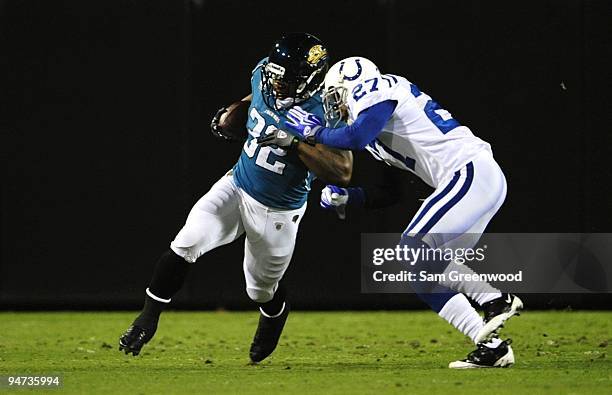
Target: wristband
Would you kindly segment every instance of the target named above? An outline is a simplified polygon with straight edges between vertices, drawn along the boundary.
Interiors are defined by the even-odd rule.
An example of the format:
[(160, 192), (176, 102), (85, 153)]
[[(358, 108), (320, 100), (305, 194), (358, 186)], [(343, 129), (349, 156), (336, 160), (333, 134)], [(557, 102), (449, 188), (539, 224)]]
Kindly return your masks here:
[(307, 137), (304, 140), (304, 142), (312, 146), (316, 146), (315, 135), (312, 135)]
[(358, 207), (364, 207), (366, 198), (363, 188), (359, 187), (348, 187), (347, 192), (348, 196), (347, 205)]

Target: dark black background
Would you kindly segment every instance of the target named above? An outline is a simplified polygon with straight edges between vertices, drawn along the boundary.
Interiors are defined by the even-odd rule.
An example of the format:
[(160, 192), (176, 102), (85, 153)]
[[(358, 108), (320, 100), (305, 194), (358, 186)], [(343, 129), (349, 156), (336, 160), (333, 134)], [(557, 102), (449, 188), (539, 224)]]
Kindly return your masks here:
[[(7, 308), (133, 308), (139, 306), (154, 262), (179, 230), (192, 204), (235, 162), (242, 147), (213, 140), (207, 126), (216, 109), (249, 94), (250, 69), (267, 53), (273, 41), (287, 31), (309, 31), (326, 42), (334, 61), (350, 55), (369, 56), (383, 71), (406, 76), (453, 113), (454, 117), (493, 145), (494, 153), (509, 181), (508, 199), (487, 230), (497, 232), (611, 232), (610, 172), (611, 132), (609, 97), (610, 7), (607, 1), (565, 0), (496, 2), (443, 0), (423, 2), (395, 1), (276, 1), (41, 1), (0, 0), (0, 113), (2, 173), (1, 218), (0, 306)], [(384, 211), (369, 213), (349, 212), (350, 221), (342, 222), (317, 208), (320, 183), (314, 188), (287, 279), (294, 306), (305, 308), (396, 308), (421, 306), (413, 295), (361, 295), (359, 289), (359, 232), (402, 232), (429, 189), (407, 173), (403, 179), (409, 194), (403, 203)], [(178, 308), (244, 308), (250, 306), (243, 285), (241, 240), (202, 257), (176, 302)], [(609, 296), (533, 296), (533, 306), (610, 307)], [(382, 177), (385, 167), (363, 154), (357, 154), (354, 183), (369, 183)]]

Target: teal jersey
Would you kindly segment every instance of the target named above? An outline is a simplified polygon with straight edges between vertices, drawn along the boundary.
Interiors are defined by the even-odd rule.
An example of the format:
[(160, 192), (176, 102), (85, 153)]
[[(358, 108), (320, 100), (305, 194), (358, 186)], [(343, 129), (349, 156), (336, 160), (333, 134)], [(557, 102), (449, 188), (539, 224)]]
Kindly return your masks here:
[[(277, 129), (288, 130), (282, 125), (287, 120), (285, 111), (276, 111), (268, 107), (264, 101), (261, 89), (262, 82), (261, 69), (267, 58), (259, 62), (253, 72), (251, 80), (252, 98), (247, 124), (248, 134), (238, 161), (234, 168), (234, 179), (237, 185), (257, 201), (269, 207), (284, 209), (294, 209), (299, 208), (306, 202), (314, 176), (301, 161), (295, 151), (286, 151), (279, 148), (265, 147), (260, 147), (255, 140), (262, 134)], [(302, 109), (324, 119), (322, 100), (319, 93), (305, 101), (298, 104)]]

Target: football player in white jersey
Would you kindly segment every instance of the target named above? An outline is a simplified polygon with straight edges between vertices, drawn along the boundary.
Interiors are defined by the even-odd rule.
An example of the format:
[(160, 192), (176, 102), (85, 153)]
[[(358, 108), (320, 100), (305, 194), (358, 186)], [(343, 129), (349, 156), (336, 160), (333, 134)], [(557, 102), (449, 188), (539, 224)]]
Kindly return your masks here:
[[(344, 120), (349, 126), (335, 128), (325, 127), (324, 121), (299, 109), (291, 111), (291, 122), (285, 125), (308, 142), (323, 144), (340, 149), (361, 150), (366, 149), (377, 159), (395, 167), (415, 173), (435, 190), (424, 202), (403, 233), (402, 243), (416, 247), (424, 244), (432, 248), (473, 248), (487, 225), (504, 201), (506, 194), (506, 179), (493, 157), (490, 145), (474, 135), (468, 127), (462, 125), (429, 96), (403, 77), (389, 74), (381, 74), (374, 63), (362, 57), (349, 57), (335, 64), (328, 72), (325, 79), (324, 97), (325, 115), (328, 125), (337, 125)], [(508, 340), (502, 342), (497, 336), (497, 332), (507, 320), (523, 307), (521, 300), (513, 294), (504, 294), (486, 283), (449, 282), (436, 285), (435, 291), (415, 286), (416, 294), (444, 319), (473, 340), (477, 347), (466, 359), (450, 363), (451, 368), (506, 367), (514, 364), (514, 356)], [(373, 194), (362, 188), (342, 188), (329, 185), (323, 190), (321, 205), (326, 208), (336, 208), (342, 212), (345, 204), (375, 206), (369, 199)], [(485, 313), (484, 321), (471, 305), (467, 296), (479, 304)], [(464, 265), (463, 270), (472, 271)]]

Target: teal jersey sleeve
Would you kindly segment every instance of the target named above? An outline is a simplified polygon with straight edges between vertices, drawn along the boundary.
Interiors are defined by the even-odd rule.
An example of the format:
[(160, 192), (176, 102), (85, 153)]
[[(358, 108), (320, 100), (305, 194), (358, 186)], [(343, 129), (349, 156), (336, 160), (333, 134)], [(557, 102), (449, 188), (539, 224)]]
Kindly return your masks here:
[[(267, 58), (263, 58), (254, 69), (251, 80), (252, 100), (249, 110), (247, 124), (248, 136), (245, 142), (239, 159), (234, 168), (234, 178), (237, 185), (256, 200), (269, 207), (284, 209), (293, 209), (301, 207), (306, 201), (314, 175), (304, 165), (295, 152), (269, 147), (260, 147), (255, 140), (262, 134), (277, 129), (288, 130), (282, 126), (287, 119), (285, 110), (278, 111), (271, 108), (265, 103), (262, 91), (262, 72)], [(318, 94), (297, 105), (305, 110), (323, 118), (323, 108), (321, 98)]]

